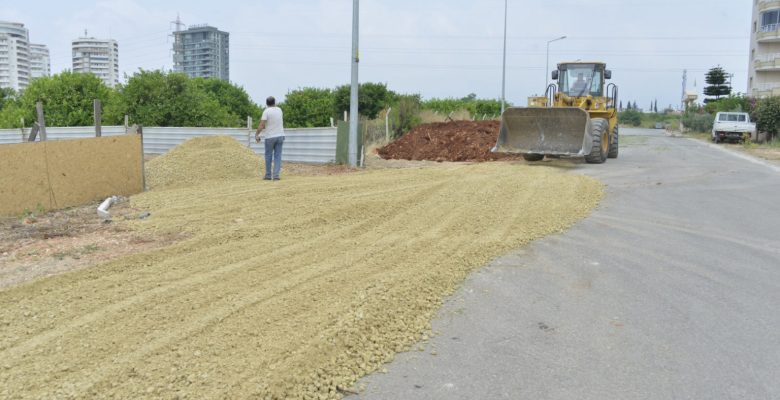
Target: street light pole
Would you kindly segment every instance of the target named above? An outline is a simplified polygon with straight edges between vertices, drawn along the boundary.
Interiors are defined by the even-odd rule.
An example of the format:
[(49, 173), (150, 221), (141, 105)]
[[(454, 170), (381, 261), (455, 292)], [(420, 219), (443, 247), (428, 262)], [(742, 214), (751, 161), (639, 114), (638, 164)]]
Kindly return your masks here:
[(503, 56), (502, 79), (502, 84), (501, 107), (501, 113), (503, 114), (505, 107), (505, 93), (506, 71), (506, 63), (507, 25), (508, 0), (505, 0), (505, 15), (504, 26), (503, 49)]
[(561, 37), (551, 40), (547, 42), (546, 60), (545, 75), (545, 84), (544, 86), (546, 91), (547, 84), (549, 77), (549, 48), (551, 43), (557, 41), (562, 40), (567, 38), (567, 36), (561, 36)]

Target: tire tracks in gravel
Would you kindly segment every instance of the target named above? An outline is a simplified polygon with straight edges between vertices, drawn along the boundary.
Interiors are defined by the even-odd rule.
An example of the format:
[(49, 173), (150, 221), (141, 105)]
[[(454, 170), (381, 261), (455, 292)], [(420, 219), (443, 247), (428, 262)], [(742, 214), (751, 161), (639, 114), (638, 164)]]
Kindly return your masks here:
[[(255, 197), (249, 182), (236, 182), (212, 188), (195, 188), (143, 195), (138, 201), (152, 209), (159, 226), (138, 229), (186, 229), (194, 236), (186, 243), (0, 293), (0, 305), (22, 298), (26, 309), (35, 312), (83, 297), (50, 320), (17, 326), (21, 310), (0, 313), (0, 324), (8, 318), (15, 324), (1, 335), (3, 345), (0, 357), (13, 368), (0, 371), (4, 391), (27, 397), (171, 397), (178, 395), (293, 397), (313, 392), (330, 399), (337, 397), (336, 387), (350, 384), (420, 338), (442, 298), (458, 285), (467, 273), (508, 248), (570, 225), (596, 203), (598, 185), (586, 179), (540, 169), (530, 171), (507, 164), (499, 166), (461, 166), (412, 171), (383, 171), (328, 178), (288, 180), (288, 186), (260, 186)], [(277, 215), (255, 204), (260, 201), (281, 201), (293, 195), (293, 205), (276, 207)], [(261, 233), (278, 227), (278, 247)], [(166, 206), (189, 198), (189, 204)], [(111, 285), (127, 281), (121, 289)], [(201, 189), (202, 196), (190, 198)], [(566, 182), (561, 188), (548, 187)]]

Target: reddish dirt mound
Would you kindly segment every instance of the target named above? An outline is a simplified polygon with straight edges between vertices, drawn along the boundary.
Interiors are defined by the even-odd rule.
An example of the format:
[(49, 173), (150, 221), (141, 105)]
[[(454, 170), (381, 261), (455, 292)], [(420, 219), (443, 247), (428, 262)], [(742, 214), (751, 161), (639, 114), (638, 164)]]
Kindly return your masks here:
[(378, 150), (379, 155), (386, 159), (424, 160), (439, 161), (486, 161), (513, 158), (517, 156), (493, 153), (489, 150), (496, 144), (500, 125), (499, 121), (455, 121), (455, 122), (423, 124), (413, 129), (397, 140)]

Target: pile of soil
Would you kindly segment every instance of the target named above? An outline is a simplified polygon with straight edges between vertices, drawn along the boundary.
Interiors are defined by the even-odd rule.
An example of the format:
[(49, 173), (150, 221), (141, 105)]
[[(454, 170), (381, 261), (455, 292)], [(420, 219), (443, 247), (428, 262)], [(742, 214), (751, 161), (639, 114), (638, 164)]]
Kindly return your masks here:
[(490, 152), (491, 148), (495, 146), (498, 136), (500, 125), (499, 121), (456, 121), (452, 122), (423, 124), (413, 129), (394, 142), (377, 150), (378, 154), (385, 159), (425, 160), (436, 161), (486, 161), (515, 158), (518, 156)]
[(210, 136), (190, 139), (165, 154), (150, 161), (146, 165), (146, 183), (150, 189), (166, 187), (187, 186), (215, 180), (224, 180), (259, 177), (261, 173), (262, 164), (261, 159), (248, 148), (229, 136)]

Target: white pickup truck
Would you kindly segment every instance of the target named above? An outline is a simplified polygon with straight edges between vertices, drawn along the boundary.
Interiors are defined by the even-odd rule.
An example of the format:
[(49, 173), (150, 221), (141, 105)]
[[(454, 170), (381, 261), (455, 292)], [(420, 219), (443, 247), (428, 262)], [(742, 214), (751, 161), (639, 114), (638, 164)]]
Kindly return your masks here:
[(745, 138), (755, 139), (756, 135), (756, 124), (750, 122), (750, 118), (747, 113), (737, 112), (718, 112), (715, 118), (712, 130), (712, 140), (716, 143), (727, 141), (744, 142)]

